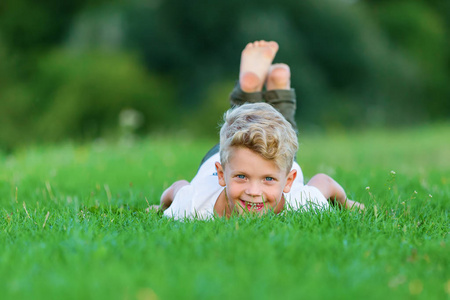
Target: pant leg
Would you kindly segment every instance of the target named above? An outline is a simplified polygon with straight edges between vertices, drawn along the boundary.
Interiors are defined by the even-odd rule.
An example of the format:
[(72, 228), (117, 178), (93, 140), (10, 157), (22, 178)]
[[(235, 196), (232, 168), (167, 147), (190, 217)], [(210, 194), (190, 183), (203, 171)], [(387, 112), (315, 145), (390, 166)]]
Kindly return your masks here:
[(296, 103), (296, 95), (294, 89), (286, 90), (271, 90), (264, 93), (260, 92), (250, 93), (243, 92), (240, 88), (239, 82), (237, 82), (233, 90), (230, 95), (230, 101), (231, 107), (238, 106), (247, 103), (266, 102), (271, 105), (278, 110), (293, 127), (297, 133), (297, 127), (295, 119)]
[(264, 100), (278, 110), (292, 126), (296, 132), (298, 132), (296, 123), (295, 119), (296, 103), (296, 96), (294, 88), (289, 90), (274, 90), (266, 91), (263, 95)]
[(262, 92), (247, 93), (241, 90), (239, 83), (240, 82), (237, 82), (232, 92), (231, 93), (229, 98), (231, 107), (242, 105), (246, 103), (251, 103), (264, 102)]

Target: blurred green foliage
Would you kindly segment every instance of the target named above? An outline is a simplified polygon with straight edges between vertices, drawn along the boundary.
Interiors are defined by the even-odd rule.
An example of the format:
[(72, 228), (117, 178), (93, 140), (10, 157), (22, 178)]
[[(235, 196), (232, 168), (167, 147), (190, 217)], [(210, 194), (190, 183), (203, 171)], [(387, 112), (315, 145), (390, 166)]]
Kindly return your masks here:
[(47, 141), (64, 140), (68, 137), (79, 138), (91, 138), (114, 135), (119, 129), (119, 114), (125, 109), (133, 109), (143, 114), (145, 126), (139, 129), (143, 131), (148, 131), (155, 127), (159, 127), (163, 123), (173, 121), (173, 117), (167, 116), (166, 109), (174, 108), (171, 84), (159, 77), (151, 76), (133, 56), (117, 53), (100, 53), (96, 52), (72, 53), (65, 51), (50, 52), (38, 62), (34, 79), (29, 82), (27, 86), (23, 84), (7, 87), (5, 91), (5, 98), (2, 102), (0, 114), (3, 129), (0, 133), (1, 139), (10, 145), (25, 144), (30, 141)]
[(450, 113), (450, 2), (445, 0), (389, 1), (314, 0), (246, 1), (203, 1), (199, 4), (181, 0), (164, 0), (106, 1), (100, 0), (64, 1), (3, 0), (0, 6), (0, 148), (10, 148), (32, 142), (101, 137), (116, 134), (120, 128), (118, 119), (121, 112), (127, 109), (134, 109), (142, 114), (145, 123), (137, 129), (142, 133), (169, 128), (183, 128), (196, 133), (211, 135), (216, 133), (220, 117), (228, 105), (227, 96), (238, 76), (240, 51), (248, 42), (260, 39), (275, 40), (281, 45), (275, 61), (291, 65), (292, 83), (298, 94), (298, 120), (301, 126), (309, 124), (324, 128), (359, 126), (392, 126), (446, 119)]

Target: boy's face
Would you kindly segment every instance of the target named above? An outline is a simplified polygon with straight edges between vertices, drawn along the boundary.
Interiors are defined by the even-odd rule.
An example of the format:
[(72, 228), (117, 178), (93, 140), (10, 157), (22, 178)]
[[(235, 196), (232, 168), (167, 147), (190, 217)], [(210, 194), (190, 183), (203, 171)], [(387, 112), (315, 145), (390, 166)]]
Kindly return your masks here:
[(246, 212), (263, 214), (272, 209), (277, 213), (281, 210), (279, 205), (282, 200), (283, 192), (288, 193), (297, 174), (295, 169), (287, 174), (285, 170), (280, 170), (274, 161), (265, 159), (258, 154), (244, 147), (239, 147), (233, 149), (228, 163), (223, 168), (220, 163), (216, 162), (216, 167), (220, 186), (226, 187), (226, 195), (231, 211), (236, 211), (240, 214)]

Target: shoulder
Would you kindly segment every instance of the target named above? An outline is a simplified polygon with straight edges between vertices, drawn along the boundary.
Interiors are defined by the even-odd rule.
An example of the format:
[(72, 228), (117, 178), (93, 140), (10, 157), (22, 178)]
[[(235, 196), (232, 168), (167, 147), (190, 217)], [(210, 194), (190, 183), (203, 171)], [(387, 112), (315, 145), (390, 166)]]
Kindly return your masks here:
[[(163, 214), (168, 217), (173, 217), (176, 219), (192, 218), (197, 217), (204, 219), (208, 216), (214, 216), (214, 206), (220, 193), (223, 189), (218, 182), (217, 174), (214, 167), (208, 167), (203, 164), (190, 184), (183, 187), (179, 190), (173, 201), (171, 206)], [(215, 161), (211, 162), (213, 166)]]
[(177, 219), (183, 218), (190, 214), (192, 205), (192, 201), (194, 193), (194, 187), (190, 184), (180, 188), (175, 197), (172, 203), (169, 208), (164, 211), (164, 215), (168, 217), (173, 217)]

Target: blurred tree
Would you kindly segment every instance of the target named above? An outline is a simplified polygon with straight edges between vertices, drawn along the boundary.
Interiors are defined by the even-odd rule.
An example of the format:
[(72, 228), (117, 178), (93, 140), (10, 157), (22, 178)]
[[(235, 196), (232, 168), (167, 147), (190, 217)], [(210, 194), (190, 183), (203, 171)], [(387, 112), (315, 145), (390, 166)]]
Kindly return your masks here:
[(34, 76), (35, 68), (35, 64), (45, 52), (59, 44), (65, 40), (67, 32), (71, 25), (74, 17), (81, 11), (90, 7), (106, 2), (105, 0), (83, 0), (75, 1), (71, 0), (67, 1), (49, 0), (2, 0), (0, 3), (0, 35), (7, 48), (11, 66), (14, 70), (19, 80), (26, 80)]
[[(0, 121), (8, 130), (0, 131), (0, 146), (13, 146), (23, 144), (27, 141), (47, 141), (64, 140), (68, 138), (76, 138), (81, 139), (108, 136), (117, 132), (119, 125), (119, 114), (126, 109), (132, 109), (140, 113), (144, 118), (144, 125), (140, 130), (146, 132), (164, 127), (174, 121), (172, 116), (164, 111), (173, 109), (173, 95), (169, 83), (161, 78), (150, 75), (138, 62), (133, 56), (117, 53), (101, 53), (95, 52), (73, 53), (62, 50), (50, 53), (41, 59), (35, 79), (29, 83), (31, 87), (16, 86), (10, 87), (2, 97), (4, 101), (0, 101)], [(33, 90), (33, 96), (27, 93)]]
[(206, 127), (216, 128), (217, 119), (228, 105), (226, 90), (238, 76), (240, 52), (247, 42), (262, 39), (278, 41), (281, 47), (275, 62), (287, 62), (291, 66), (293, 85), (297, 90), (299, 122), (315, 124), (325, 127), (404, 124), (448, 117), (450, 113), (450, 31), (450, 4), (449, 0), (386, 1), (287, 0), (205, 1), (200, 4), (181, 0), (144, 0), (122, 1), (89, 0), (60, 2), (56, 1), (3, 0), (0, 5), (0, 126), (0, 145), (12, 145), (43, 136), (49, 140), (68, 137), (97, 136), (113, 130), (121, 110), (128, 106), (141, 111), (146, 119), (146, 131), (171, 124), (174, 115), (195, 130), (202, 131)]
[(399, 48), (402, 53), (414, 62), (420, 74), (420, 80), (424, 89), (422, 95), (414, 97), (407, 103), (409, 107), (419, 107), (429, 114), (429, 118), (437, 118), (448, 117), (450, 113), (450, 86), (447, 82), (450, 82), (450, 1), (433, 0), (435, 1), (413, 1), (381, 2), (376, 4), (376, 18), (389, 39), (392, 46)]
[(149, 75), (134, 57), (118, 53), (92, 53), (74, 54), (63, 52), (53, 53), (41, 62), (39, 70), (39, 78), (36, 82), (35, 90), (41, 95), (39, 106), (41, 117), (38, 124), (39, 135), (48, 136), (50, 140), (64, 138), (68, 136), (89, 137), (98, 137), (116, 131), (119, 124), (119, 115), (122, 110), (131, 108), (142, 113), (144, 117), (146, 131), (157, 128), (161, 128), (161, 124), (172, 122), (163, 111), (173, 107), (170, 85), (162, 79)]
[(293, 82), (299, 96), (299, 115), (302, 120), (323, 124), (330, 121), (333, 126), (343, 123), (347, 125), (388, 123), (395, 124), (418, 118), (424, 118), (421, 104), (419, 100), (408, 115), (402, 114), (406, 103), (411, 104), (411, 99), (423, 92), (420, 83), (420, 73), (412, 61), (403, 58), (399, 50), (391, 49), (382, 34), (371, 20), (367, 8), (363, 5), (352, 5), (344, 1), (317, 1), (307, 0), (299, 2), (291, 0), (269, 1), (223, 2), (207, 1), (202, 5), (193, 5), (185, 1), (168, 0), (149, 4), (143, 0), (127, 10), (128, 42), (131, 47), (141, 49), (148, 67), (162, 73), (169, 73), (176, 77), (180, 97), (188, 108), (197, 103), (205, 96), (204, 87), (231, 76), (237, 78), (240, 51), (247, 42), (259, 39), (273, 39), (280, 43), (281, 49), (276, 60), (288, 62), (292, 66)]
[(238, 24), (234, 19), (241, 1), (232, 0), (228, 1), (203, 1), (200, 6), (188, 1), (168, 0), (164, 1), (138, 1), (126, 11), (126, 17), (128, 45), (132, 48), (141, 50), (148, 69), (164, 74), (170, 74), (177, 79), (177, 88), (180, 100), (190, 107), (199, 103), (199, 99), (203, 88), (215, 81), (222, 80), (228, 75), (230, 62), (237, 66), (239, 59), (239, 51), (235, 51), (243, 45), (235, 40), (239, 38)]
[(0, 3), (0, 26), (3, 37), (12, 51), (25, 52), (34, 52), (47, 49), (62, 42), (68, 29), (71, 26), (74, 16), (85, 8), (107, 2), (103, 0), (87, 0), (69, 1), (47, 0), (2, 0)]

